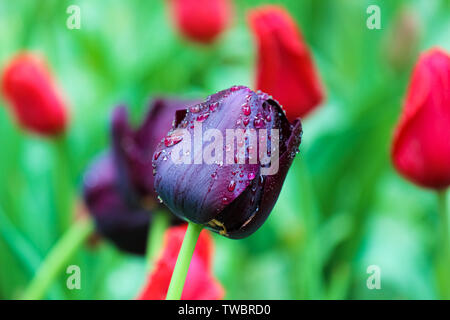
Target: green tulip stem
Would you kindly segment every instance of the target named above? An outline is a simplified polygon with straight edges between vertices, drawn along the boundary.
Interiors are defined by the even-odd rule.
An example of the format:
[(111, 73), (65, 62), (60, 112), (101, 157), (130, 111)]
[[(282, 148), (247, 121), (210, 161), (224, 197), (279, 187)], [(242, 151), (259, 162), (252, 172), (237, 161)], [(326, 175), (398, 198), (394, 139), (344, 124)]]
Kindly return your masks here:
[(69, 148), (70, 144), (66, 133), (54, 139), (54, 145), (55, 167), (53, 175), (54, 187), (55, 197), (54, 195), (56, 213), (57, 231), (60, 235), (68, 229), (73, 218), (72, 215), (73, 210), (72, 209), (75, 196), (75, 191), (73, 185), (73, 177), (70, 152)]
[(190, 264), (198, 238), (202, 229), (202, 226), (191, 222), (189, 222), (185, 236), (178, 256), (166, 297), (166, 300), (180, 300), (183, 290), (184, 285), (189, 268)]
[(64, 274), (63, 269), (67, 267), (70, 260), (92, 232), (94, 229), (94, 222), (90, 219), (84, 219), (74, 223), (66, 232), (54, 246), (43, 261), (29, 285), (25, 290), (23, 295), (23, 299), (32, 300), (42, 299), (50, 286), (56, 278)]
[(438, 207), (440, 219), (441, 231), (441, 238), (439, 242), (440, 243), (442, 259), (440, 263), (440, 276), (441, 274), (440, 284), (443, 299), (450, 299), (450, 276), (447, 271), (450, 270), (450, 220), (447, 199), (447, 195), (446, 190), (438, 191)]
[(163, 244), (164, 233), (167, 228), (169, 224), (169, 217), (167, 213), (162, 210), (155, 213), (149, 227), (149, 233), (148, 233), (146, 254), (147, 270), (150, 270), (154, 262), (157, 258), (161, 248)]

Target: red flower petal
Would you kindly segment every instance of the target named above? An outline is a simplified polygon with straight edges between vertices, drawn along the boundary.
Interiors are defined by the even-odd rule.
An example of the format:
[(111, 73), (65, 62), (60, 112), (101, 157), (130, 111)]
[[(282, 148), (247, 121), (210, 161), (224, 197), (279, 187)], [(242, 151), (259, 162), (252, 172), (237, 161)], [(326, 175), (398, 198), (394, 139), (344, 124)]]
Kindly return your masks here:
[(186, 37), (194, 41), (202, 43), (209, 43), (215, 40), (218, 35), (222, 32), (230, 22), (232, 10), (230, 0), (171, 0), (171, 8), (174, 19), (179, 31)]
[(248, 16), (249, 22), (258, 45), (257, 77), (256, 82), (257, 89), (270, 94), (280, 102), (286, 112), (287, 116), (290, 121), (306, 115), (323, 101), (323, 92), (321, 83), (308, 48), (305, 43), (299, 29), (288, 12), (279, 6), (267, 5), (251, 11)]
[(52, 80), (51, 76), (44, 62), (38, 59), (37, 57), (27, 53), (23, 53), (14, 57), (5, 68), (2, 78), (2, 87), (3, 93), (6, 98), (11, 104), (11, 108), (21, 126), (33, 132), (45, 135), (55, 135), (63, 132), (67, 124), (67, 111), (64, 103)]
[[(213, 276), (211, 270), (213, 246), (212, 240), (208, 230), (203, 230), (200, 235), (190, 265), (182, 295), (182, 300), (215, 300), (222, 299), (224, 295), (224, 291), (221, 285)], [(172, 227), (166, 232), (165, 239), (165, 244), (161, 255), (148, 279), (148, 283), (139, 295), (138, 299), (143, 300), (160, 300), (165, 299), (178, 255), (186, 231), (187, 225)]]
[(436, 189), (441, 189), (450, 186), (450, 56), (440, 49), (433, 49), (421, 55), (414, 70), (404, 106), (403, 113), (396, 129), (392, 146), (392, 160), (397, 170), (408, 179), (421, 186)]

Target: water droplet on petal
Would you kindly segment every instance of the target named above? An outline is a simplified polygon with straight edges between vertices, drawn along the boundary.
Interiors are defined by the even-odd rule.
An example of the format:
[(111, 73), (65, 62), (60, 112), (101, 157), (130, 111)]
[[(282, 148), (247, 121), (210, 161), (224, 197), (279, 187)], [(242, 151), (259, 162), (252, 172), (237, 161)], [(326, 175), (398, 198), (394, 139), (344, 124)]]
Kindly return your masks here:
[(199, 122), (203, 122), (204, 121), (209, 117), (209, 113), (208, 112), (201, 115), (198, 116), (196, 120)]
[(209, 110), (213, 112), (214, 111), (216, 110), (219, 104), (216, 102), (211, 104), (210, 103)]
[(244, 115), (249, 116), (251, 113), (251, 109), (249, 105), (245, 104), (242, 106), (242, 110), (244, 114)]
[(183, 136), (181, 134), (173, 133), (171, 135), (164, 138), (164, 143), (166, 147), (170, 147), (176, 144), (177, 144), (183, 140)]
[(254, 123), (254, 127), (258, 129), (260, 129), (264, 127), (264, 120), (259, 118), (255, 118)]
[(156, 161), (159, 157), (161, 155), (161, 151), (159, 151), (155, 153), (154, 156), (154, 160)]
[(231, 180), (227, 188), (228, 190), (228, 191), (232, 192), (234, 191), (236, 186), (236, 182), (233, 180)]
[(189, 110), (193, 113), (198, 113), (201, 109), (200, 105), (195, 105), (189, 108)]

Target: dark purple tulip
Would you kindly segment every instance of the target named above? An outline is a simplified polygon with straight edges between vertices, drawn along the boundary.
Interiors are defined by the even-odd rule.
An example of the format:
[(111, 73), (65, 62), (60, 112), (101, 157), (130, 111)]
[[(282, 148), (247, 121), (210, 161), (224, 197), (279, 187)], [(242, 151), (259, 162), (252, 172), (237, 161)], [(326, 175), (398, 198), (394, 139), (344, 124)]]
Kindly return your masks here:
[[(184, 111), (179, 111), (172, 129), (158, 146), (153, 158), (155, 169), (155, 188), (163, 202), (179, 217), (202, 225), (214, 231), (231, 238), (243, 238), (253, 233), (264, 223), (274, 206), (289, 168), (298, 150), (301, 140), (302, 129), (299, 119), (290, 124), (279, 104), (266, 94), (260, 92), (256, 93), (246, 87), (236, 86), (210, 96), (207, 100)], [(252, 157), (250, 138), (239, 139), (232, 145), (226, 143), (227, 130), (241, 129), (248, 133), (265, 129), (269, 134), (263, 142), (267, 143), (268, 154), (276, 152), (278, 156), (278, 170), (267, 175), (267, 167), (276, 167), (274, 158), (267, 164), (260, 155), (255, 161)], [(212, 128), (223, 136), (222, 152), (225, 160), (216, 162), (204, 161), (206, 147), (203, 143), (199, 149), (194, 132), (201, 122), (203, 134)], [(226, 153), (237, 154), (238, 147), (244, 150), (245, 156), (235, 156), (233, 161), (228, 161)], [(186, 155), (184, 164), (174, 161), (181, 155)], [(278, 133), (279, 139), (275, 140), (272, 129)], [(257, 145), (259, 153), (262, 144)]]
[[(152, 104), (146, 117), (140, 127), (134, 129), (129, 125), (126, 107), (118, 107), (113, 111), (112, 120), (112, 151), (108, 152), (97, 158), (87, 171), (84, 182), (84, 197), (88, 208), (95, 220), (99, 233), (110, 240), (120, 249), (133, 253), (141, 254), (145, 253), (148, 230), (154, 211), (163, 205), (157, 201), (153, 186), (152, 163), (151, 158), (158, 143), (171, 127), (176, 110), (188, 107), (195, 102), (170, 99), (155, 99)], [(176, 216), (171, 216), (171, 222), (175, 224), (181, 222)]]
[(120, 185), (118, 177), (117, 170), (110, 153), (105, 153), (98, 157), (89, 168), (85, 176), (84, 183), (84, 197), (86, 204), (95, 220), (97, 229), (100, 234), (106, 238), (111, 240), (119, 249), (136, 254), (141, 254), (145, 253), (148, 229), (151, 218), (150, 212), (146, 210), (138, 203), (124, 196), (120, 190)]
[(154, 190), (152, 159), (153, 154), (158, 144), (172, 126), (174, 115), (176, 110), (184, 109), (196, 103), (197, 101), (188, 100), (164, 99), (158, 98), (153, 101), (150, 111), (144, 120), (141, 126), (136, 129), (132, 128), (129, 122), (127, 110), (124, 106), (117, 107), (113, 112), (112, 121), (112, 148), (121, 179), (129, 183), (128, 189), (133, 190), (139, 194), (145, 195), (149, 201), (157, 200)]

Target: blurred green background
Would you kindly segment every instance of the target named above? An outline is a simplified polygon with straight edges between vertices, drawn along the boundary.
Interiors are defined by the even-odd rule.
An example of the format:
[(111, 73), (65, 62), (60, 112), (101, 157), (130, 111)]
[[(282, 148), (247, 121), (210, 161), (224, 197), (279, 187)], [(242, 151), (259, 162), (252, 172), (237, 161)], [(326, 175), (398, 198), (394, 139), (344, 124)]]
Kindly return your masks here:
[[(30, 49), (44, 54), (68, 100), (71, 114), (71, 126), (68, 134), (74, 183), (80, 186), (86, 165), (109, 143), (109, 114), (114, 106), (123, 101), (131, 108), (134, 122), (138, 123), (150, 98), (161, 94), (191, 98), (202, 97), (235, 84), (253, 86), (255, 55), (253, 42), (245, 17), (247, 9), (266, 3), (279, 3), (286, 7), (298, 23), (311, 49), (325, 84), (327, 97), (325, 103), (304, 121), (304, 134), (299, 156), (292, 167), (274, 211), (261, 229), (249, 238), (238, 241), (215, 236), (215, 273), (225, 288), (227, 299), (430, 299), (439, 298), (433, 264), (436, 254), (438, 223), (435, 195), (403, 180), (392, 168), (389, 157), (390, 142), (414, 62), (420, 52), (436, 45), (450, 51), (450, 1), (439, 0), (396, 1), (330, 0), (234, 1), (235, 13), (233, 24), (213, 46), (199, 46), (182, 39), (173, 27), (164, 0), (95, 1), (83, 0), (63, 1), (0, 0), (0, 68), (19, 50)], [(58, 171), (54, 146), (48, 140), (26, 134), (17, 127), (0, 98), (0, 298), (9, 299), (19, 297), (48, 251), (62, 234), (57, 222), (56, 202)], [(146, 278), (144, 258), (121, 253), (105, 240), (95, 246), (84, 246), (69, 263), (81, 266), (82, 290), (66, 290), (66, 273), (62, 273), (45, 298), (53, 299), (134, 299)], [(72, 3), (81, 7), (81, 30), (66, 29), (67, 8)], [(366, 9), (371, 3), (381, 7), (381, 30), (368, 30)], [(381, 270), (381, 290), (369, 290), (366, 285), (368, 265), (378, 265)]]

